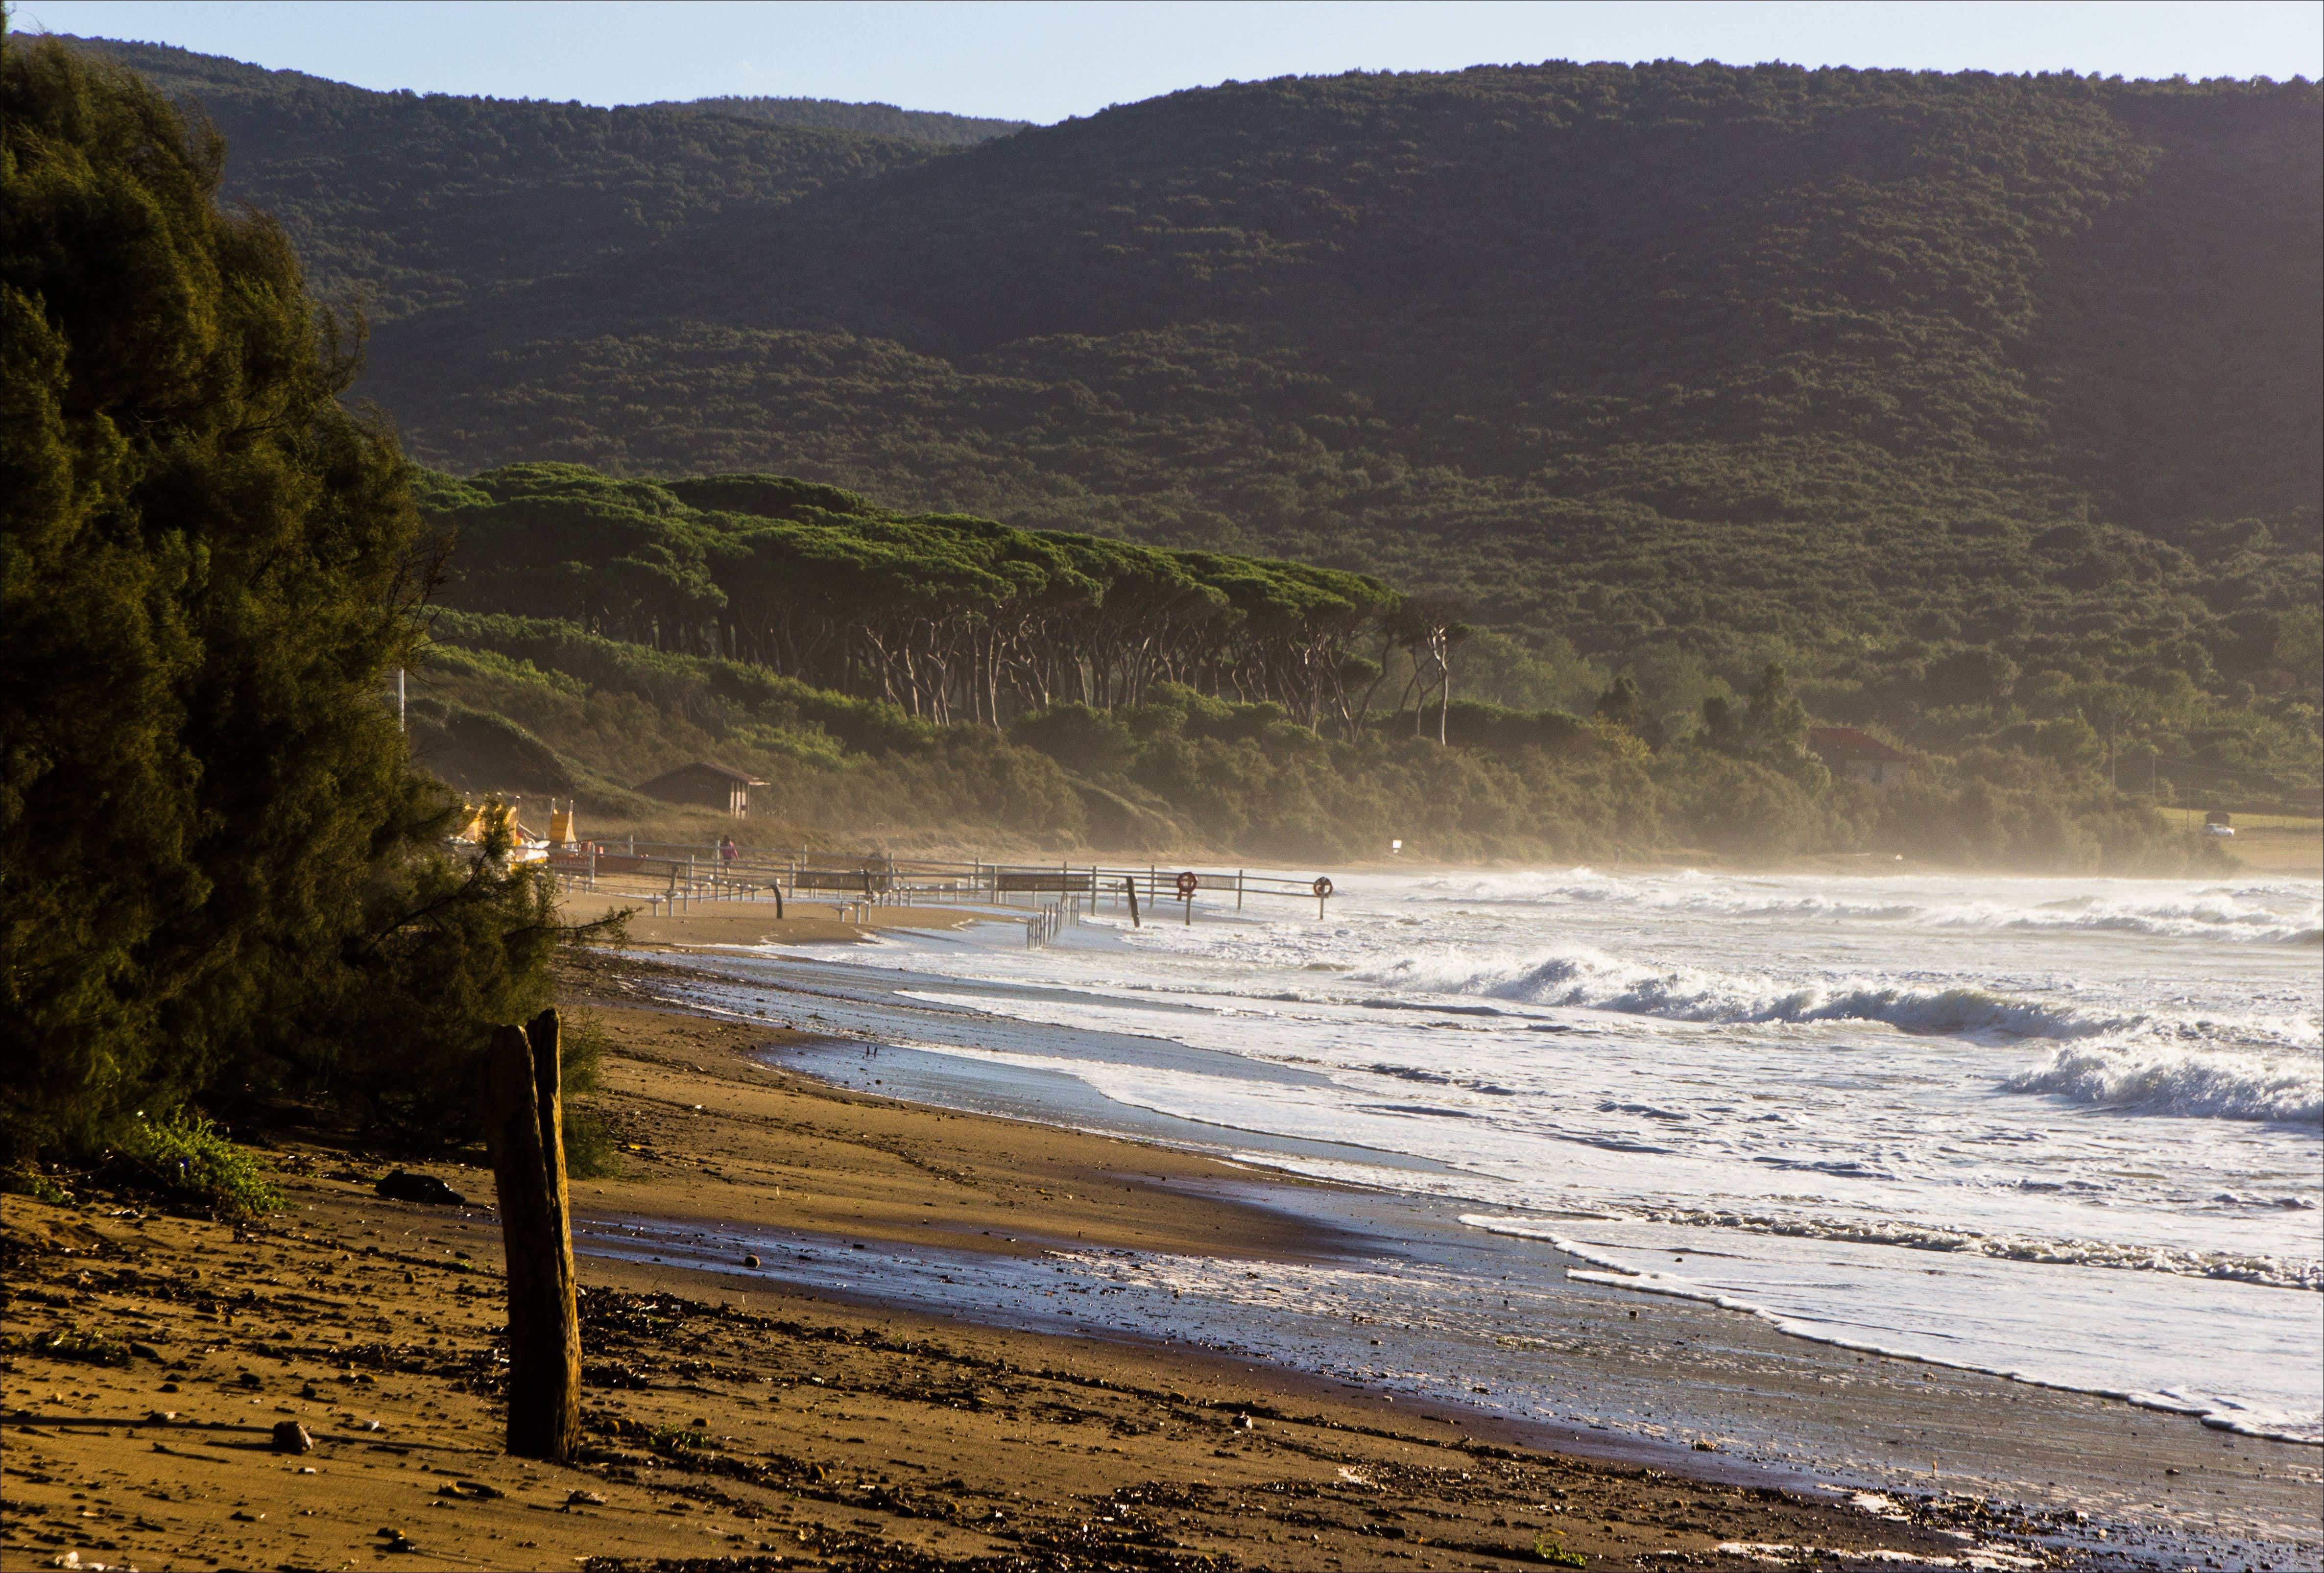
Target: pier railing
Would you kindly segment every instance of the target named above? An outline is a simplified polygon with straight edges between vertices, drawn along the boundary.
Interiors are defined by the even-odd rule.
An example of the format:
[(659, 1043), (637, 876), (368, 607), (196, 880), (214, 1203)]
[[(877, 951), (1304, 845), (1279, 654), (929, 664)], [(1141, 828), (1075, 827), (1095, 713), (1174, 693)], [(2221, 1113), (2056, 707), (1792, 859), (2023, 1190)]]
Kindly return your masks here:
[(830, 900), (850, 922), (877, 906), (954, 906), (1025, 913), (1028, 946), (1038, 947), (1102, 907), (1129, 912), (1134, 921), (1194, 920), (1198, 902), (1208, 907), (1231, 894), (1238, 914), (1250, 898), (1315, 901), (1319, 920), (1334, 888), (1330, 878), (1166, 866), (1155, 861), (1142, 867), (1093, 863), (933, 860), (771, 847), (624, 840), (618, 843), (588, 843), (549, 850), (547, 866), (566, 891), (604, 892), (639, 900), (653, 915), (693, 910), (698, 903), (769, 902), (781, 916), (788, 898)]

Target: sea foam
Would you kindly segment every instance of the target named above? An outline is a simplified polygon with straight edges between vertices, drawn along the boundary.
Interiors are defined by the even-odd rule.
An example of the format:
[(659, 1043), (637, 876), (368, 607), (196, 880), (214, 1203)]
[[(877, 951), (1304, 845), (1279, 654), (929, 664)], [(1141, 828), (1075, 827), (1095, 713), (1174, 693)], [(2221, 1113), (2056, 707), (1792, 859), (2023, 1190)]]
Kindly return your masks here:
[(1592, 1008), (1700, 1023), (1876, 1022), (1911, 1033), (2075, 1038), (2135, 1030), (2148, 1024), (2146, 1014), (2107, 1011), (2010, 996), (1968, 985), (1930, 989), (1865, 979), (1803, 981), (1727, 973), (1699, 968), (1651, 969), (1586, 948), (1536, 952), (1524, 958), (1480, 957), (1454, 946), (1374, 964), (1351, 974), (1355, 980), (1390, 988), (1443, 994), (1471, 994), (1545, 1007)]
[(2275, 1063), (2257, 1056), (2220, 1052), (2089, 1044), (2060, 1047), (2043, 1066), (2005, 1080), (2006, 1091), (2056, 1096), (2076, 1103), (2118, 1112), (2275, 1121), (2314, 1127), (2324, 1122), (2324, 1063)]

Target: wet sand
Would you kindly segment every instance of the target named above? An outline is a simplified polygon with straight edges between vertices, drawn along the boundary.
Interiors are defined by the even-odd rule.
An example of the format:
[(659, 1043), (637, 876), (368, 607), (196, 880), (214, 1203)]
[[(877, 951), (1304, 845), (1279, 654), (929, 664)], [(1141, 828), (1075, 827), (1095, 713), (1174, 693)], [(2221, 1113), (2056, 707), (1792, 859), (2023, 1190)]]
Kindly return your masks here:
[[(71, 1551), (84, 1567), (639, 1566), (890, 1568), (1478, 1568), (1544, 1563), (1569, 1551), (1593, 1567), (1757, 1567), (1848, 1550), (1944, 1565), (2147, 1565), (2144, 1556), (2056, 1537), (2070, 1526), (1940, 1492), (1865, 1500), (1684, 1452), (1654, 1467), (1542, 1449), (1542, 1431), (1151, 1340), (1035, 1333), (780, 1283), (762, 1268), (584, 1257), (586, 1454), (575, 1467), (531, 1465), (502, 1453), (494, 1343), (503, 1321), (488, 1173), (433, 1164), (469, 1207), (385, 1202), (369, 1189), (384, 1163), (293, 1132), (274, 1146), (289, 1210), (245, 1228), (171, 1215), (137, 1197), (0, 1202), (9, 1291), (5, 1545), (8, 1566), (49, 1565)], [(767, 1068), (797, 1034), (670, 1009), (674, 969), (595, 958), (567, 976), (566, 998), (611, 1040), (601, 1106), (623, 1138), (622, 1175), (576, 1182), (584, 1219), (657, 1220), (669, 1231), (733, 1221), (853, 1247), (936, 1248), (1007, 1263), (1057, 1245), (1242, 1257), (1253, 1265), (1330, 1259), (1349, 1242), (1282, 1208), (1253, 1203), (1255, 1171), (1185, 1152), (896, 1102)], [(2061, 1416), (2104, 1414), (2097, 1401), (2042, 1394), (2013, 1412), (1923, 1399), (1894, 1370), (1856, 1397), (1866, 1423), (2024, 1425), (2024, 1446), (2104, 1447), (2119, 1415), (2055, 1430)], [(273, 1452), (270, 1428), (286, 1418), (309, 1427), (313, 1453)], [(1712, 1327), (1720, 1313), (1683, 1307), (1664, 1332)], [(1702, 1379), (1666, 1356), (1652, 1380)]]

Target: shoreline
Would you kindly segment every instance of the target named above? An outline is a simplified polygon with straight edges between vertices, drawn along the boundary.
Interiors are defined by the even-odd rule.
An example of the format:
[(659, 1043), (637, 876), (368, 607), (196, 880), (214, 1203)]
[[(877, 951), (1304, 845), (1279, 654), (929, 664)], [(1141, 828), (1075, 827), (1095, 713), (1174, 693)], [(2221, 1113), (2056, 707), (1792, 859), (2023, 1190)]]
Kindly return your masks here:
[[(0, 1202), (10, 1285), (5, 1511), (0, 1531), (10, 1561), (164, 1568), (382, 1565), (639, 1568), (715, 1556), (730, 1568), (1448, 1568), (1540, 1563), (1543, 1546), (1602, 1567), (1753, 1567), (1771, 1544), (1927, 1559), (1992, 1543), (2029, 1567), (2066, 1560), (2031, 1541), (2062, 1527), (1957, 1501), (1877, 1504), (1539, 1451), (1503, 1427), (1199, 1349), (995, 1326), (927, 1306), (850, 1303), (744, 1275), (583, 1256), (586, 1452), (576, 1467), (539, 1466), (500, 1451), (494, 1342), (503, 1319), (488, 1172), (454, 1164), (418, 1165), (467, 1194), (461, 1208), (382, 1200), (367, 1182), (387, 1165), (303, 1131), (262, 1146), (279, 1169), (286, 1210), (239, 1226), (175, 1215), (133, 1196)], [(1326, 1255), (1336, 1242), (1247, 1203), (1132, 1180), (1121, 1192), (1084, 1195), (1124, 1171), (1213, 1178), (1211, 1159), (855, 1096), (743, 1064), (764, 1033), (667, 1008), (590, 1002), (656, 969), (626, 962), (568, 984), (567, 1007), (612, 1016), (604, 1108), (638, 1140), (632, 1178), (576, 1182), (576, 1214), (637, 1206), (680, 1228), (743, 1210), (844, 1222), (826, 1245), (937, 1237), (999, 1264), (1035, 1260), (1038, 1238), (1172, 1239), (1257, 1265)], [(912, 1216), (960, 1198), (945, 1164), (961, 1147), (993, 1152), (965, 1226)], [(278, 1420), (305, 1425), (314, 1450), (287, 1456), (270, 1446)], [(816, 1173), (822, 1190), (802, 1198), (756, 1166)]]
[[(1775, 1321), (1719, 1303), (1673, 1300), (1608, 1280), (1607, 1295), (1631, 1307), (1655, 1303), (1697, 1348), (1708, 1343), (1721, 1375), (1716, 1402), (1682, 1403), (1679, 1422), (1723, 1449), (1748, 1448), (1775, 1467), (1851, 1480), (1874, 1489), (1977, 1490), (2209, 1544), (2252, 1530), (2311, 1545), (2319, 1536), (2312, 1503), (2299, 1493), (2319, 1475), (2312, 1444), (2210, 1431), (2182, 1413), (2140, 1409), (2102, 1392), (2027, 1382), (1957, 1363), (1795, 1336)], [(791, 990), (825, 1004), (852, 998), (851, 1033), (903, 1032), (912, 1040), (1025, 1049), (1023, 1021), (930, 1013), (922, 980), (876, 968), (720, 953), (700, 959), (712, 970), (687, 992), (706, 1008), (743, 1010)], [(1015, 1113), (1153, 1141), (1163, 1120), (1091, 1095), (1074, 1105), (1027, 1113), (1027, 1099), (964, 1097), (963, 1087), (989, 1077), (982, 1055), (906, 1049), (881, 1059), (905, 1095), (934, 1107)], [(1628, 1393), (1632, 1427), (1651, 1434), (1670, 1425), (1654, 1394), (1680, 1372), (1655, 1367), (1651, 1351), (1550, 1344), (1545, 1358), (1582, 1369), (1565, 1386), (1585, 1412)], [(1336, 1218), (1360, 1235), (1425, 1241), (1434, 1253), (1464, 1252), (1469, 1282), (1503, 1275), (1461, 1220), (1457, 1198), (1434, 1210), (1406, 1204), (1382, 1228), (1376, 1207), (1359, 1206)], [(1234, 1130), (1204, 1128), (1159, 1137), (1241, 1150), (1309, 1214), (1334, 1188), (1271, 1169), (1264, 1142)], [(1569, 1286), (1519, 1313), (1559, 1317), (1597, 1264), (1533, 1240), (1520, 1275), (1563, 1277)], [(811, 1053), (783, 1055), (781, 1062), (860, 1092), (889, 1091), (852, 1062)], [(1934, 1412), (1904, 1428), (1941, 1460), (1899, 1470), (1896, 1437), (1879, 1435), (1904, 1416), (1898, 1407)], [(1104, 1054), (1107, 1044), (1074, 1044), (1055, 1029), (1039, 1028), (1041, 1053), (1065, 1059)], [(912, 1084), (915, 1061), (964, 1070), (948, 1084)], [(1474, 1341), (1465, 1349), (1437, 1345), (1430, 1352), (1447, 1360), (1475, 1357)], [(1291, 1362), (1316, 1358), (1295, 1338), (1279, 1352)], [(2174, 1476), (2204, 1478), (2202, 1506)], [(1390, 1191), (1369, 1193), (1375, 1201), (1416, 1199)], [(1868, 1365), (1873, 1391), (1855, 1399)]]
[[(1887, 1494), (1832, 1487), (1829, 1472), (1605, 1434), (1571, 1436), (1405, 1390), (1099, 1325), (1017, 1327), (972, 1299), (964, 1262), (1004, 1288), (1096, 1253), (1207, 1260), (1233, 1274), (1320, 1271), (1377, 1241), (1270, 1204), (1369, 1200), (1296, 1176), (1170, 1148), (892, 1099), (765, 1066), (768, 1047), (845, 1042), (685, 1007), (688, 968), (595, 954), (567, 970), (568, 1024), (595, 1013), (610, 1043), (600, 1107), (624, 1134), (626, 1178), (576, 1181), (575, 1210), (584, 1228), (652, 1219), (672, 1237), (746, 1227), (862, 1268), (909, 1257), (961, 1280), (958, 1302), (834, 1291), (718, 1258), (699, 1266), (584, 1255), (586, 1462), (551, 1469), (499, 1453), (492, 1346), (501, 1320), (488, 1171), (432, 1164), (471, 1203), (441, 1210), (378, 1200), (366, 1182), (387, 1165), (300, 1131), (273, 1145), (290, 1210), (242, 1228), (171, 1217), (131, 1197), (64, 1209), (7, 1197), (11, 1445), (0, 1543), (38, 1557), (144, 1567), (378, 1565), (404, 1546), (424, 1565), (638, 1567), (715, 1554), (735, 1568), (1446, 1568), (1539, 1564), (1542, 1546), (1605, 1567), (1755, 1568), (1784, 1548), (1997, 1566), (2149, 1566), (2188, 1544), (2052, 1510), (2024, 1513), (1950, 1478)], [(1734, 1356), (1736, 1318), (1684, 1307), (1655, 1328)], [(2050, 1422), (2094, 1404), (2063, 1399), (2006, 1416), (2038, 1448), (2077, 1434)], [(120, 1365), (62, 1358), (30, 1346), (69, 1329), (122, 1345)], [(320, 1444), (303, 1458), (269, 1452), (263, 1435), (276, 1418), (299, 1418)], [(2209, 1540), (2202, 1550), (2234, 1567), (2283, 1558), (2275, 1547)], [(1655, 1391), (1697, 1380), (1666, 1357), (1639, 1369)], [(1879, 1406), (1938, 1398), (1884, 1378)], [(1073, 1309), (1127, 1301), (1093, 1278)]]

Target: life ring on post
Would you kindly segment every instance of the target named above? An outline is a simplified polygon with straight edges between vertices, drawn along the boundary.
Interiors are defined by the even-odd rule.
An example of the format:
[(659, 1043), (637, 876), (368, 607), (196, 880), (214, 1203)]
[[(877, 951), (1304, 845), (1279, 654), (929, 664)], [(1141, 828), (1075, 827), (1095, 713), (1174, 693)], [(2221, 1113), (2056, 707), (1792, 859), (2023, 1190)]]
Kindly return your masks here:
[(1190, 899), (1198, 890), (1200, 884), (1199, 877), (1192, 871), (1185, 871), (1176, 876), (1176, 888), (1180, 897)]
[(1314, 894), (1319, 900), (1329, 897), (1333, 892), (1333, 884), (1329, 877), (1318, 877), (1314, 882), (1312, 888)]

